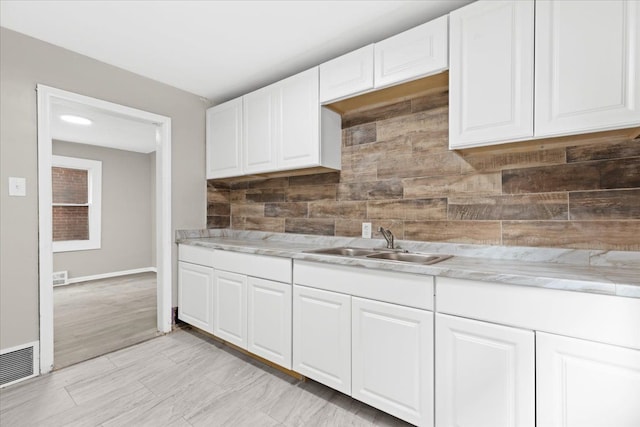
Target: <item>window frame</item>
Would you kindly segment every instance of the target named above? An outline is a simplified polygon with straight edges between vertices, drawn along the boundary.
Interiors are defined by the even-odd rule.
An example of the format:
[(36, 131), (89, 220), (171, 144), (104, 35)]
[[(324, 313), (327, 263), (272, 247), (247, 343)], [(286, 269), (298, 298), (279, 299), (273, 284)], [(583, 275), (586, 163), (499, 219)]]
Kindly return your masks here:
[[(87, 170), (87, 189), (88, 193), (87, 202), (88, 210), (89, 240), (81, 240), (52, 241), (52, 249), (54, 253), (101, 249), (101, 221), (102, 199), (102, 162), (98, 160), (94, 160), (56, 155), (52, 155), (51, 167), (57, 167), (83, 170)], [(55, 203), (51, 202), (51, 207), (56, 206), (76, 206), (75, 204)]]

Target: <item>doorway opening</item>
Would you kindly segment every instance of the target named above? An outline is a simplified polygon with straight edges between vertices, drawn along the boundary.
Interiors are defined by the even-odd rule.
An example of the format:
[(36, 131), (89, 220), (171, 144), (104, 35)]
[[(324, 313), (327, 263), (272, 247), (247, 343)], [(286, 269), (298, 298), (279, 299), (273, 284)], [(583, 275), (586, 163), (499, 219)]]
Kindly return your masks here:
[[(128, 285), (127, 290), (146, 292), (147, 323), (151, 323), (157, 333), (165, 333), (171, 331), (171, 282), (172, 278), (171, 257), (171, 196), (170, 192), (171, 138), (171, 118), (41, 85), (38, 85), (39, 252), (40, 348), (40, 373), (50, 372), (54, 366), (54, 297), (53, 276), (57, 272), (57, 282), (66, 275), (68, 282), (89, 283), (56, 289), (56, 301), (59, 295), (67, 295), (61, 300), (70, 303), (82, 293), (73, 291), (93, 289), (97, 297), (102, 286), (104, 305), (108, 308), (107, 294), (124, 298), (121, 302), (126, 303), (127, 298), (124, 293), (117, 295), (118, 288)], [(150, 250), (145, 261), (128, 261), (126, 236), (109, 240), (119, 228), (129, 225), (126, 221), (116, 225), (97, 224), (101, 219), (89, 214), (101, 195), (94, 185), (96, 178), (90, 167), (63, 162), (58, 172), (68, 172), (81, 181), (84, 172), (88, 185), (75, 192), (88, 193), (74, 200), (54, 200), (52, 188), (52, 169), (62, 158), (93, 158), (95, 154), (72, 155), (80, 146), (80, 151), (90, 149), (116, 154), (131, 150), (140, 153), (151, 153), (149, 167), (155, 177), (150, 189), (147, 237)], [(90, 117), (88, 126), (74, 126), (62, 124), (59, 117), (63, 116)], [(101, 260), (99, 251), (113, 246), (114, 240), (123, 240), (119, 253), (105, 254)], [(100, 336), (89, 328), (101, 326), (85, 324), (85, 332), (95, 337), (95, 343), (100, 342)], [(54, 218), (57, 224), (72, 223), (71, 229), (54, 232)], [(72, 277), (55, 270), (61, 265), (71, 265)], [(117, 209), (140, 209), (132, 202), (117, 207)], [(124, 194), (128, 189), (126, 183), (116, 184)], [(147, 316), (150, 308), (155, 311), (155, 322)], [(155, 293), (155, 300), (148, 304), (149, 292)], [(135, 316), (131, 308), (125, 306), (125, 314)], [(122, 267), (106, 266), (111, 261)], [(136, 263), (143, 268), (128, 268)], [(136, 286), (131, 287), (131, 280), (136, 280)], [(131, 239), (139, 239), (138, 235), (130, 235)], [(81, 255), (72, 260), (73, 253)], [(100, 319), (94, 319), (93, 323), (101, 323)], [(132, 249), (131, 256), (138, 252)], [(90, 354), (88, 358), (99, 354)]]

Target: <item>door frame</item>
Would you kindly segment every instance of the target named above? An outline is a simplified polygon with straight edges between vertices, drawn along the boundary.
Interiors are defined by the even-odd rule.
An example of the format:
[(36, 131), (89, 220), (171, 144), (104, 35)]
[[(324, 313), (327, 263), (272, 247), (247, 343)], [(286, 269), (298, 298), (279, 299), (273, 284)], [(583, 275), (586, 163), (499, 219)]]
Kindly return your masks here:
[(51, 134), (52, 106), (57, 101), (69, 101), (139, 121), (147, 122), (156, 126), (156, 257), (157, 279), (157, 330), (163, 333), (171, 332), (172, 323), (172, 261), (171, 214), (171, 118), (106, 101), (38, 84), (37, 89), (37, 112), (38, 168), (39, 244), (39, 312), (40, 370), (41, 375), (53, 370), (54, 346), (53, 288), (52, 214), (51, 210), (52, 196), (51, 183), (52, 139)]

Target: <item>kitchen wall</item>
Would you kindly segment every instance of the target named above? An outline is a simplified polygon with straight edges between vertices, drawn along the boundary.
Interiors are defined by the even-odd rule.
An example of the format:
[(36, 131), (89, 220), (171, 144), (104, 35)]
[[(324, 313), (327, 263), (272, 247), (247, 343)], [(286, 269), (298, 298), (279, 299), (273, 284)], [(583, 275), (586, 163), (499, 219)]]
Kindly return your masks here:
[(152, 186), (154, 179), (151, 166), (152, 154), (147, 154), (82, 144), (60, 141), (53, 141), (53, 154), (102, 161), (102, 182), (101, 249), (54, 253), (53, 258), (54, 271), (68, 270), (70, 278), (74, 278), (155, 266), (155, 260), (152, 256), (152, 235), (155, 235), (151, 219), (155, 217), (155, 207), (152, 203), (153, 195)]
[[(205, 193), (204, 138), (206, 104), (197, 96), (87, 57), (20, 34), (2, 27), (0, 33), (0, 238), (0, 350), (38, 340), (38, 234), (36, 84), (39, 83), (167, 116), (172, 119), (172, 229), (204, 228)], [(26, 177), (26, 197), (9, 197), (7, 188), (8, 176)], [(174, 268), (173, 287), (173, 301), (176, 306), (176, 272)], [(174, 266), (178, 247), (173, 247)]]
[[(343, 115), (342, 171), (338, 173), (227, 183), (208, 182), (207, 227), (343, 236), (360, 236), (362, 221), (371, 221), (375, 230), (380, 226), (390, 228), (398, 238), (408, 240), (518, 246), (556, 247), (590, 249), (640, 250), (640, 141), (618, 136), (589, 135), (542, 142), (526, 142), (473, 150), (448, 151), (448, 87), (440, 87), (427, 94)], [(375, 231), (374, 238), (382, 238)]]

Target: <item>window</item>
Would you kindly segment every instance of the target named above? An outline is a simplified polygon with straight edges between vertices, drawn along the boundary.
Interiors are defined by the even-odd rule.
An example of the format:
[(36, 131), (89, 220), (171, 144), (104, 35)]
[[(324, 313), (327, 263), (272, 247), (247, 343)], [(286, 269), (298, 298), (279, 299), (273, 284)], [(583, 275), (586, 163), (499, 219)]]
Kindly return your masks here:
[(53, 155), (52, 160), (52, 198), (53, 238), (53, 252), (62, 252), (96, 249), (101, 248), (101, 188), (102, 162), (93, 160), (60, 156)]

